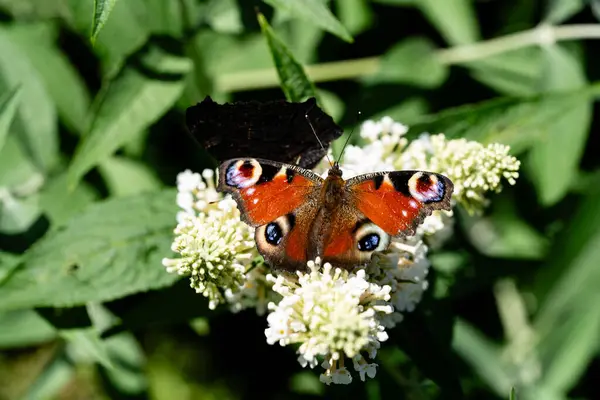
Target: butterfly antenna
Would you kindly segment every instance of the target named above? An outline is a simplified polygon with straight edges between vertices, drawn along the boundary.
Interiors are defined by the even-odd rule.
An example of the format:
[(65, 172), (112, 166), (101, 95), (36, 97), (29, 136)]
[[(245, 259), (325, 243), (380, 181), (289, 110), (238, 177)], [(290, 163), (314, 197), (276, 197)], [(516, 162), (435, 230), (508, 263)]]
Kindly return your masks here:
[(362, 112), (358, 111), (356, 121), (353, 127), (344, 144), (342, 148), (337, 161), (336, 161), (338, 164), (342, 157), (345, 149), (349, 142), (354, 132), (355, 127), (358, 122), (360, 118), (361, 113)]
[(316, 131), (309, 118), (308, 113), (307, 114), (306, 112), (305, 117), (312, 131), (321, 147), (325, 153), (325, 155), (327, 158), (327, 159), (331, 166), (333, 166), (334, 165), (328, 155), (327, 149), (325, 148)]

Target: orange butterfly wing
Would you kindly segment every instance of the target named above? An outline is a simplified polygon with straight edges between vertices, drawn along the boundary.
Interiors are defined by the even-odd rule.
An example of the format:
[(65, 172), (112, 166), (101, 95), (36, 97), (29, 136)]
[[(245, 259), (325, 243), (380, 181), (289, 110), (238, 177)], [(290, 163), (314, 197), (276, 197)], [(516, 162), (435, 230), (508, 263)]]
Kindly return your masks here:
[(381, 172), (362, 175), (347, 180), (347, 186), (353, 195), (355, 207), (370, 220), (391, 236), (414, 236), (417, 226), (429, 215), (435, 210), (451, 210), (450, 200), (454, 189), (453, 184), (448, 178), (440, 174), (422, 171), (395, 171), (391, 172)]
[(219, 180), (217, 190), (231, 193), (236, 201), (241, 214), (241, 219), (252, 227), (260, 226), (273, 221), (280, 216), (288, 214), (300, 207), (323, 181), (321, 177), (309, 171), (296, 166), (267, 160), (246, 158), (239, 158), (226, 161), (219, 167)]

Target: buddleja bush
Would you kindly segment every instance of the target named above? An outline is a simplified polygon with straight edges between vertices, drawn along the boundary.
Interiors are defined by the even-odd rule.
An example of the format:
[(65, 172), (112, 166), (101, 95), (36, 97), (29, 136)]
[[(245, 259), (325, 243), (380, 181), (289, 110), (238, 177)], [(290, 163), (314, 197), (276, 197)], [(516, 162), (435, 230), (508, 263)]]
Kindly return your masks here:
[[(593, 103), (600, 90), (596, 65), (600, 32), (598, 3), (563, 0), (509, 2), (354, 0), (316, 1), (267, 0), (253, 4), (226, 0), (0, 0), (0, 349), (0, 398), (176, 397), (265, 398), (316, 395), (362, 398), (598, 398), (587, 367), (597, 363), (600, 316), (598, 309), (600, 200)], [(185, 133), (184, 110), (209, 95), (218, 102), (252, 99), (302, 101), (312, 96), (347, 132), (329, 152), (335, 158), (348, 134), (355, 132), (340, 159), (344, 177), (381, 170), (420, 169), (442, 173), (454, 181), (453, 210), (431, 214), (412, 237), (393, 240), (389, 250), (375, 254), (369, 263), (346, 272), (316, 258), (294, 276), (278, 274), (265, 266), (255, 247), (252, 229), (241, 222), (235, 202), (215, 189), (216, 165)], [(329, 164), (323, 159), (314, 172), (325, 175)]]

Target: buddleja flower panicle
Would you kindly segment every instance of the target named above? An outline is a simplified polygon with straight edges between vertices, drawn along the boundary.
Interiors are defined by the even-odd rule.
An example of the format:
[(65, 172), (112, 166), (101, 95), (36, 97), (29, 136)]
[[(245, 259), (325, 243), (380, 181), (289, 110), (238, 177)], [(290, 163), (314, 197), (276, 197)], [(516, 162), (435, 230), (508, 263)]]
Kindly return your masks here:
[(214, 170), (204, 170), (202, 175), (186, 171), (178, 176), (178, 193), (177, 202), (181, 209), (177, 216), (178, 224), (174, 231), (176, 235), (171, 248), (174, 252), (179, 254), (180, 258), (164, 258), (163, 264), (169, 272), (190, 277), (190, 286), (209, 299), (209, 306), (212, 310), (225, 301), (224, 292), (237, 293), (246, 283), (246, 272), (253, 258), (257, 256), (253, 236), (253, 230), (241, 221), (235, 201), (228, 197), (221, 196), (216, 190), (214, 180)]
[(309, 272), (297, 272), (298, 280), (285, 279), (282, 275), (268, 278), (274, 282), (273, 289), (284, 298), (277, 304), (269, 303), (270, 313), (267, 318), (269, 326), (265, 331), (267, 342), (271, 344), (278, 343), (283, 346), (293, 344), (300, 344), (298, 350), (299, 362), (312, 368), (318, 364), (320, 359), (325, 360), (328, 366), (321, 378), (326, 384), (338, 378), (343, 380), (350, 376), (342, 365), (345, 358), (357, 361), (358, 365), (363, 365), (361, 352), (368, 348), (378, 348), (380, 342), (388, 339), (383, 325), (379, 322), (378, 315), (391, 313), (394, 309), (388, 302), (390, 298), (390, 287), (367, 282), (365, 270), (359, 270), (355, 273), (333, 267), (328, 262), (321, 266), (320, 259), (307, 262)]

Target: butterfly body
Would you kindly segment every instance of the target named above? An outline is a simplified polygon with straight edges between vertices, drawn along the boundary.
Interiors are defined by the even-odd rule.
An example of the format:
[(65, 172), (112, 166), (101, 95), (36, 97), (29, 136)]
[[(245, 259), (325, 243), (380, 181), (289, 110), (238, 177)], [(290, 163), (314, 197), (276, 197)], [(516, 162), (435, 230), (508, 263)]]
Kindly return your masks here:
[(395, 171), (366, 174), (345, 180), (337, 163), (333, 165), (325, 179), (309, 170), (293, 165), (268, 160), (252, 158), (238, 158), (224, 161), (219, 168), (218, 190), (232, 194), (239, 208), (242, 220), (255, 229), (255, 238), (259, 252), (270, 266), (276, 269), (292, 271), (306, 269), (306, 262), (317, 257), (343, 268), (350, 268), (369, 261), (373, 252), (386, 250), (392, 236), (409, 236), (414, 234), (417, 226), (434, 210), (450, 210), (450, 199), (453, 189), (452, 181), (442, 175), (421, 171)]

